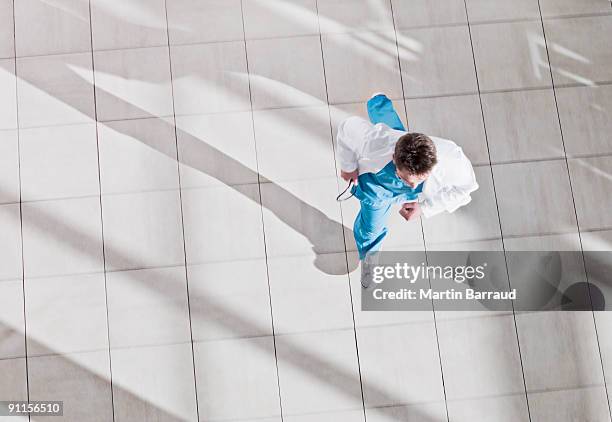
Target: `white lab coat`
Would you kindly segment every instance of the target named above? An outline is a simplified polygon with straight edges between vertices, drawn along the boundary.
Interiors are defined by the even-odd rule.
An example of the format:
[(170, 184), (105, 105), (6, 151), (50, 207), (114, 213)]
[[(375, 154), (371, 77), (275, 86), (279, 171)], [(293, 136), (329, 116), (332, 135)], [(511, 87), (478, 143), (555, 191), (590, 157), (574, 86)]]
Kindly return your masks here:
[[(444, 211), (452, 212), (471, 201), (470, 194), (478, 188), (474, 172), (470, 161), (464, 154), (462, 148), (451, 141), (435, 137), (430, 137), (436, 146), (437, 162), (430, 175), (424, 183), (423, 190), (418, 199), (424, 216), (428, 218)], [(337, 136), (337, 154), (341, 169), (347, 172), (351, 172), (358, 169), (360, 174), (372, 172), (376, 173), (392, 160), (396, 141), (407, 132), (392, 129), (381, 123), (375, 125), (362, 118), (354, 116), (346, 119), (339, 126)]]

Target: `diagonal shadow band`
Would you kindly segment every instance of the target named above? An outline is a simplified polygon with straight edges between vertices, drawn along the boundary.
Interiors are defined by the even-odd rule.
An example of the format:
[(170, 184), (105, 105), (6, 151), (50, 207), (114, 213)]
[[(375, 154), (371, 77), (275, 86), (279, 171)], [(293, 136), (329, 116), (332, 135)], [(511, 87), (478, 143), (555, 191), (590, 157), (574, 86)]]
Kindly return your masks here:
[[(320, 383), (331, 387), (352, 400), (362, 402), (361, 393), (360, 382), (359, 374), (342, 368), (338, 368), (330, 364), (325, 358), (316, 355), (298, 344), (290, 343), (291, 353), (277, 357), (298, 370), (303, 374)], [(36, 219), (25, 223), (35, 226), (37, 230), (49, 232), (75, 253), (85, 255), (91, 252), (92, 247), (84, 247), (101, 241), (80, 232), (71, 225), (47, 213), (41, 212), (36, 214)], [(235, 313), (229, 311), (221, 304), (209, 298), (198, 298), (200, 306), (195, 309), (191, 309), (191, 318), (205, 318), (204, 313), (222, 316), (214, 320), (228, 331), (238, 333), (267, 331), (255, 322)], [(393, 392), (388, 391), (384, 387), (371, 384), (366, 380), (361, 380), (364, 384), (363, 388), (379, 403), (384, 402), (386, 406), (376, 408), (376, 412), (387, 415), (392, 420), (397, 417), (397, 408), (407, 404), (406, 398)], [(106, 253), (124, 257), (123, 262), (136, 262), (129, 252), (116, 246), (105, 244)], [(166, 294), (162, 291), (154, 291), (159, 288), (145, 279), (134, 279), (144, 287), (163, 298)], [(421, 413), (417, 419), (422, 422), (441, 422), (431, 416)], [(255, 342), (255, 347), (260, 347), (263, 354), (270, 351), (261, 343)], [(410, 409), (411, 415), (420, 412), (416, 409)], [(174, 307), (176, 302), (171, 302)]]

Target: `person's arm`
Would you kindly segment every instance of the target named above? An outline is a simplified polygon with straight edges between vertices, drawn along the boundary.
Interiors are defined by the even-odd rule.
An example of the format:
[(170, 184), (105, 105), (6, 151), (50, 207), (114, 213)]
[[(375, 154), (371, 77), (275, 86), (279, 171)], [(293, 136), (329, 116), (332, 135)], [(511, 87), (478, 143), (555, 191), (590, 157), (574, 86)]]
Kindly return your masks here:
[(367, 133), (372, 129), (372, 124), (363, 118), (354, 116), (346, 119), (339, 124), (337, 135), (337, 155), (341, 171), (343, 175), (354, 175), (356, 180), (358, 172), (358, 161), (361, 155), (364, 146), (367, 141)]
[(425, 199), (420, 205), (421, 210), (423, 215), (427, 218), (431, 217), (444, 211), (453, 212), (458, 208), (465, 205), (471, 201), (471, 193), (478, 189), (478, 184), (470, 161), (464, 154), (461, 148), (457, 147), (453, 157), (446, 164), (444, 178), (443, 182), (445, 185), (431, 197)]

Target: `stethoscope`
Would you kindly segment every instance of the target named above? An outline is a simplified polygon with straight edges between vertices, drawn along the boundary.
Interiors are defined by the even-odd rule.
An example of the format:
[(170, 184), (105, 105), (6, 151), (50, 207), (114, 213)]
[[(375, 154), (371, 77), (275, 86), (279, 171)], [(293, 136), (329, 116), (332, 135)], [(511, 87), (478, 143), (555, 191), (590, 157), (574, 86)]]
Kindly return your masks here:
[(346, 192), (350, 190), (354, 183), (353, 179), (352, 178), (349, 182), (347, 187), (336, 197), (336, 201), (341, 202), (345, 201), (349, 199), (354, 196), (354, 193), (351, 191), (349, 196), (342, 198), (342, 197)]

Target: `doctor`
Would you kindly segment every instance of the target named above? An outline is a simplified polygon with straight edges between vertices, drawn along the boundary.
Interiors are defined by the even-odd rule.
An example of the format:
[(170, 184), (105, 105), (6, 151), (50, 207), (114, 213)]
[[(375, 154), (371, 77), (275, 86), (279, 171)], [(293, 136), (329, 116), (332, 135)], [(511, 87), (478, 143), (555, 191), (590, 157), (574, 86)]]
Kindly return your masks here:
[(414, 220), (422, 214), (428, 218), (445, 211), (452, 212), (471, 201), (470, 194), (478, 188), (472, 166), (460, 147), (452, 141), (406, 131), (391, 102), (384, 94), (376, 94), (366, 103), (370, 121), (357, 117), (349, 117), (339, 125), (337, 136), (337, 152), (343, 180), (355, 182), (351, 192), (360, 202), (361, 208), (354, 223), (354, 235), (361, 262), (361, 285), (367, 289), (371, 283), (373, 268), (378, 263), (377, 254), (387, 233), (387, 221), (394, 204), (400, 204), (399, 214), (408, 221)]

